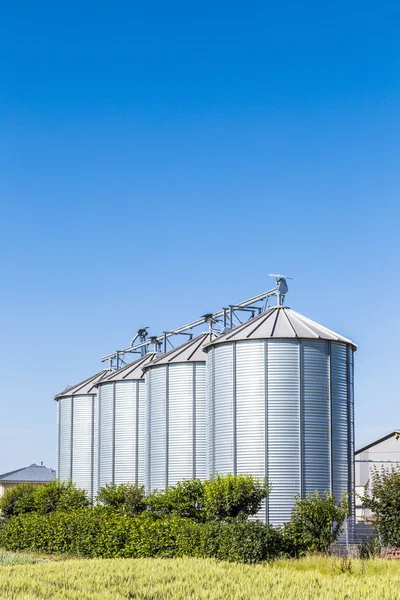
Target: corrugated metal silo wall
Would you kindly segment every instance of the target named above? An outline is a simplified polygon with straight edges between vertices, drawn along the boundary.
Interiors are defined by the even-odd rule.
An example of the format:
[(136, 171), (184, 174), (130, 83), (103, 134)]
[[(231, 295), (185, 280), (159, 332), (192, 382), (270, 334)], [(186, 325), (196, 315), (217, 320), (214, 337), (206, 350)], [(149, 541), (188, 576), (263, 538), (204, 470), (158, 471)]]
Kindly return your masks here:
[(62, 482), (70, 479), (78, 488), (83, 489), (91, 496), (93, 492), (94, 464), (95, 447), (96, 443), (94, 425), (95, 417), (96, 396), (91, 394), (63, 397), (58, 400), (58, 476)]
[(188, 362), (150, 367), (146, 373), (146, 451), (145, 466), (147, 490), (163, 489), (168, 485), (173, 485), (184, 479), (198, 478), (205, 479), (206, 473), (206, 417), (205, 364)]
[(296, 495), (328, 490), (333, 492), (338, 499), (345, 493), (353, 490), (354, 478), (352, 467), (354, 445), (352, 383), (353, 379), (352, 352), (345, 344), (319, 340), (250, 340), (210, 347), (207, 357), (207, 464), (208, 474), (250, 473), (258, 477), (267, 476), (273, 490), (257, 517), (279, 525), (289, 520)]
[(145, 396), (144, 381), (138, 380), (126, 380), (99, 384), (98, 392), (99, 412), (98, 435), (98, 487), (102, 487), (108, 483), (133, 483), (144, 484), (144, 402)]

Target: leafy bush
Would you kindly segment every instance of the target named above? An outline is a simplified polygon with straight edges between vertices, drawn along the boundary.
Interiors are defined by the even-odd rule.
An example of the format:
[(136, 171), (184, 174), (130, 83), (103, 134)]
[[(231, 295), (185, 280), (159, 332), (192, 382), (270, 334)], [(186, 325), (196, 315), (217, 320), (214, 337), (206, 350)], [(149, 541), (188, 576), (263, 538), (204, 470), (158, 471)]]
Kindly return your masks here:
[(97, 501), (108, 507), (125, 513), (130, 516), (139, 514), (147, 509), (147, 502), (145, 494), (144, 486), (140, 486), (131, 484), (122, 484), (118, 485), (114, 483), (110, 483), (99, 489), (97, 497)]
[(389, 470), (383, 468), (379, 472), (375, 467), (371, 474), (371, 479), (365, 488), (364, 494), (361, 498), (363, 505), (374, 513), (374, 527), (378, 533), (384, 546), (400, 546), (400, 466), (396, 466)]
[(207, 520), (223, 520), (240, 516), (245, 517), (256, 514), (261, 507), (262, 502), (268, 495), (270, 491), (265, 478), (262, 482), (251, 475), (235, 475), (229, 474), (225, 476), (217, 475), (204, 482), (204, 507), (205, 515)]
[(285, 532), (288, 543), (295, 555), (299, 555), (308, 551), (328, 552), (330, 545), (336, 541), (343, 528), (344, 521), (348, 515), (348, 500), (347, 495), (343, 496), (338, 506), (335, 498), (331, 493), (325, 492), (323, 496), (316, 490), (314, 495), (308, 494), (306, 498), (297, 497), (293, 510), (290, 523), (285, 528)]
[(274, 558), (283, 551), (283, 540), (281, 532), (260, 522), (237, 520), (222, 522), (197, 523), (190, 519), (174, 516), (155, 518), (150, 512), (134, 517), (100, 507), (69, 512), (58, 511), (44, 515), (33, 513), (17, 516), (9, 520), (0, 533), (0, 545), (11, 551), (25, 550), (51, 554), (65, 554), (95, 557), (177, 557), (188, 556), (213, 557), (223, 560), (252, 563)]
[(275, 528), (260, 521), (248, 521), (241, 519), (232, 519), (224, 522), (212, 521), (201, 525), (199, 550), (197, 555), (203, 557), (211, 557), (232, 562), (255, 563), (275, 558), (283, 554), (285, 550), (285, 542), (282, 532), (279, 528)]
[(57, 479), (49, 483), (39, 485), (35, 484), (25, 483), (19, 484), (12, 488), (6, 491), (0, 501), (0, 510), (5, 519), (18, 515), (32, 512), (36, 512), (40, 514), (46, 514), (59, 510), (65, 511), (88, 507), (91, 503), (84, 491), (79, 489), (71, 482), (61, 482)]
[(91, 502), (87, 496), (85, 491), (77, 488), (71, 481), (61, 482), (57, 479), (47, 484), (37, 486), (34, 492), (35, 511), (41, 514), (47, 514), (57, 510), (64, 511), (69, 511), (90, 506)]
[(169, 515), (174, 515), (199, 521), (203, 521), (205, 517), (203, 506), (204, 500), (204, 484), (198, 479), (180, 481), (174, 486), (169, 486), (163, 491), (154, 491), (148, 498), (148, 504), (151, 510), (156, 514), (162, 516)]
[(6, 490), (0, 501), (0, 511), (5, 519), (18, 515), (34, 511), (35, 509), (35, 503), (34, 499), (35, 485), (28, 483), (22, 483)]

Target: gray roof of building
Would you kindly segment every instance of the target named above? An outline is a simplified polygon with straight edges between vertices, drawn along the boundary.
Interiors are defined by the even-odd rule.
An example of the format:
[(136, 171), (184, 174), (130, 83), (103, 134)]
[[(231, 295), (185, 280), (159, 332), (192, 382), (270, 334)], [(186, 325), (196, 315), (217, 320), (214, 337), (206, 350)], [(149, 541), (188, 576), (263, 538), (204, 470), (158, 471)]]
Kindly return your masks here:
[(248, 340), (276, 338), (281, 339), (316, 339), (329, 340), (351, 344), (356, 350), (357, 346), (352, 341), (336, 333), (298, 313), (285, 306), (275, 306), (215, 339), (205, 347), (206, 348), (220, 343)]
[(392, 431), (372, 442), (360, 448), (355, 450), (355, 455), (357, 455), (373, 447), (390, 438), (394, 436), (399, 436), (400, 438), (400, 429), (397, 429)]
[(136, 380), (142, 379), (144, 375), (143, 371), (144, 367), (152, 363), (156, 358), (157, 354), (153, 353), (148, 353), (143, 357), (116, 371), (109, 373), (108, 372), (108, 376), (99, 381), (96, 385), (97, 386), (102, 383), (107, 383), (115, 381)]
[(96, 394), (97, 392), (95, 385), (100, 381), (110, 374), (110, 369), (105, 369), (89, 378), (77, 384), (66, 389), (55, 396), (55, 401), (62, 397), (66, 397), (79, 395)]
[(0, 475), (0, 482), (13, 482), (17, 483), (22, 482), (39, 482), (41, 483), (48, 482), (56, 478), (56, 471), (52, 469), (48, 468), (43, 465), (31, 464), (30, 466), (26, 467)]
[(209, 332), (204, 332), (198, 336), (160, 356), (150, 365), (146, 365), (146, 368), (153, 366), (158, 366), (164, 364), (194, 362), (205, 362), (206, 358), (203, 349), (204, 345), (208, 344), (213, 338)]

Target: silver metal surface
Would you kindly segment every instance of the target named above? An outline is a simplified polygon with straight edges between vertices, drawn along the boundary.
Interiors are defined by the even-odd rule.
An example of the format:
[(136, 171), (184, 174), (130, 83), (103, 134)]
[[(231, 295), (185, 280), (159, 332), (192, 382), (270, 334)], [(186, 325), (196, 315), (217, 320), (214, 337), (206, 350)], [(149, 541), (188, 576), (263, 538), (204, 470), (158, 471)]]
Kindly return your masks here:
[(212, 338), (207, 332), (166, 354), (145, 367), (147, 415), (146, 466), (147, 482), (147, 490), (162, 489), (169, 485), (174, 485), (179, 481), (196, 477), (204, 479), (206, 472), (206, 442), (205, 355), (201, 347)]
[(86, 491), (90, 497), (96, 492), (93, 484), (95, 467), (94, 458), (96, 441), (94, 422), (95, 416), (94, 411), (96, 394), (77, 394), (70, 396), (58, 397), (58, 476), (62, 482), (71, 479), (76, 486)]
[(302, 442), (302, 494), (314, 493), (316, 489), (321, 492), (331, 489), (331, 438), (330, 375), (329, 342), (317, 342), (304, 340), (301, 345), (302, 361), (302, 401), (301, 420)]
[(74, 396), (73, 401), (72, 448), (72, 480), (78, 488), (86, 490), (90, 496), (92, 493), (92, 475), (93, 471), (92, 458), (93, 444), (92, 427), (93, 415), (92, 411), (93, 399), (93, 395)]

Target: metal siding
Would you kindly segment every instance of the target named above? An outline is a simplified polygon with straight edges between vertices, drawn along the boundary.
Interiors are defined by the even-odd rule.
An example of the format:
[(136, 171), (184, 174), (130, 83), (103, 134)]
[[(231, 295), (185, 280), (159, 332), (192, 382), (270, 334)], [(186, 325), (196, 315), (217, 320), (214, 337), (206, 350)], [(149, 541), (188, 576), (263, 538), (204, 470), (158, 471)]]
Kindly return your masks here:
[(83, 489), (89, 494), (91, 493), (92, 469), (92, 395), (74, 396), (73, 419), (72, 458), (72, 481), (78, 488)]
[(206, 364), (196, 363), (195, 370), (195, 403), (196, 407), (195, 422), (195, 477), (203, 480), (207, 478), (206, 457)]
[(145, 484), (145, 412), (145, 382), (141, 380), (136, 381), (137, 387), (138, 402), (137, 443), (137, 482), (140, 486)]
[[(250, 474), (261, 479), (266, 475), (265, 462), (265, 346), (264, 341), (236, 342), (236, 461), (237, 473)], [(265, 512), (265, 502), (264, 501), (256, 517), (264, 520)]]
[(169, 372), (169, 376), (168, 385), (169, 389), (168, 400), (169, 411), (168, 424), (169, 428), (168, 437), (168, 485), (174, 485), (179, 481), (193, 478), (193, 364), (189, 362), (184, 364), (172, 364), (168, 366)]
[(214, 473), (214, 448), (215, 444), (214, 435), (214, 406), (215, 402), (214, 393), (214, 348), (212, 348), (207, 352), (206, 359), (206, 456), (207, 478), (211, 477)]
[(267, 467), (268, 479), (273, 488), (268, 500), (268, 507), (269, 523), (277, 525), (289, 520), (294, 503), (294, 497), (301, 492), (300, 479), (300, 367), (299, 353), (300, 343), (295, 341), (268, 340), (267, 369), (267, 424), (268, 430)]
[(99, 412), (100, 417), (99, 422), (99, 446), (98, 450), (99, 466), (99, 487), (102, 487), (106, 484), (112, 482), (113, 474), (113, 424), (114, 420), (113, 411), (113, 397), (114, 383), (107, 383), (99, 386), (98, 390)]
[(302, 495), (312, 494), (317, 490), (321, 492), (330, 491), (331, 487), (330, 456), (330, 383), (329, 342), (303, 340), (301, 345), (302, 351), (302, 417), (301, 429), (302, 433)]
[(349, 446), (348, 429), (348, 391), (347, 368), (347, 348), (345, 344), (331, 343), (331, 401), (332, 423), (332, 480), (333, 494), (338, 502), (343, 494), (348, 492), (349, 482), (349, 463), (348, 450)]
[(349, 490), (350, 512), (350, 516), (355, 517), (355, 499), (354, 495), (355, 489), (355, 450), (354, 427), (354, 351), (349, 345), (348, 350), (349, 383), (349, 388), (348, 392), (349, 396), (348, 409), (349, 413), (348, 417), (349, 425), (349, 443), (350, 467)]
[(98, 491), (98, 395), (96, 394), (94, 398), (93, 423), (93, 470), (92, 474), (93, 486), (93, 490), (92, 494), (94, 498)]
[(72, 397), (64, 397), (59, 400), (59, 470), (58, 476), (61, 481), (65, 481), (71, 478), (71, 469), (72, 447), (71, 443), (72, 433)]
[(136, 382), (132, 380), (115, 382), (115, 439), (114, 480), (115, 484), (128, 483), (135, 483), (136, 445)]
[(214, 426), (214, 473), (219, 473), (222, 475), (229, 473), (233, 473), (234, 468), (233, 427), (233, 344), (214, 347), (214, 388), (213, 392), (214, 406), (214, 418), (213, 422)]
[(150, 368), (146, 375), (147, 384), (148, 420), (148, 440), (149, 446), (147, 450), (148, 460), (146, 468), (148, 469), (148, 490), (160, 489), (164, 489), (166, 482), (166, 462), (167, 440), (167, 408), (166, 404), (167, 386), (167, 368), (164, 366)]

